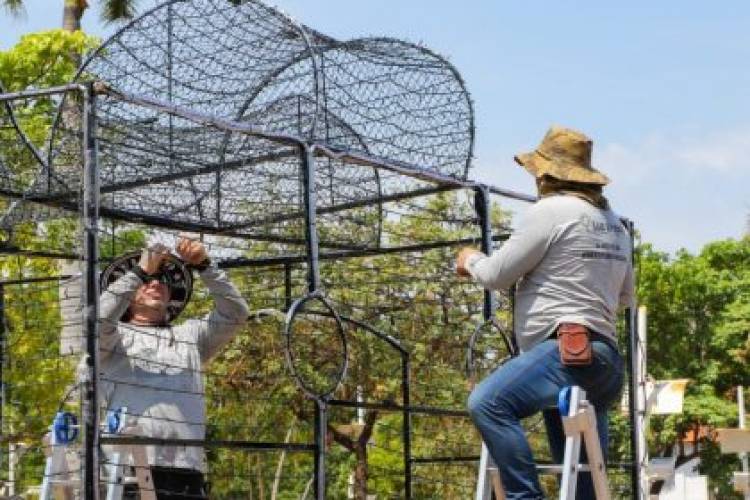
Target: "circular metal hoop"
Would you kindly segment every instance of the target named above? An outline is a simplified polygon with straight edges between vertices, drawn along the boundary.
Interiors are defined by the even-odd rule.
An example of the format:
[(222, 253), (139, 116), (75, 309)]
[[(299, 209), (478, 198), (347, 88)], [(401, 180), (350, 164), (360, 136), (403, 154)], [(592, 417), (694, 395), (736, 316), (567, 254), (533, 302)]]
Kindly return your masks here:
[[(484, 367), (484, 371), (490, 371), (500, 366), (510, 358), (517, 354), (509, 337), (506, 328), (493, 318), (482, 322), (478, 324), (471, 336), (467, 347), (466, 368), (467, 376), (472, 383), (477, 383), (480, 369)], [(489, 329), (496, 330), (497, 334), (492, 336), (499, 336), (502, 342), (502, 346), (494, 346), (490, 349), (485, 350), (480, 348), (480, 342), (488, 336), (483, 334)]]
[[(170, 253), (161, 266), (159, 279), (170, 288), (170, 299), (167, 309), (167, 322), (172, 322), (184, 309), (192, 296), (193, 280), (192, 272), (183, 261)], [(103, 290), (126, 273), (138, 265), (141, 255), (140, 250), (122, 255), (109, 264), (102, 274), (100, 283)]]
[[(298, 299), (292, 304), (287, 313), (284, 328), (286, 362), (292, 374), (302, 391), (313, 399), (321, 400), (329, 398), (343, 382), (348, 366), (348, 349), (342, 321), (330, 302), (321, 292), (316, 291)], [(333, 331), (326, 333), (311, 323), (307, 326), (307, 336), (302, 332), (295, 332), (295, 323), (304, 315), (310, 315), (319, 318), (326, 318), (333, 322)], [(315, 301), (319, 302), (323, 307), (306, 310), (306, 306)], [(304, 347), (307, 352), (298, 352), (300, 347)]]

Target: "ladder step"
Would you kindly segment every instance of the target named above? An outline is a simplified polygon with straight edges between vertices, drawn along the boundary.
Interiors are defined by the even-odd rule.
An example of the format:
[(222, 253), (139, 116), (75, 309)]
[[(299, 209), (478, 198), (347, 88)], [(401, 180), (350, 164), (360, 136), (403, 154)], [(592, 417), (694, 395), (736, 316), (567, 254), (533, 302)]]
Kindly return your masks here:
[(80, 485), (80, 480), (76, 479), (69, 479), (65, 480), (59, 479), (53, 479), (49, 481), (50, 486), (51, 485), (58, 486), (76, 486)]
[[(563, 467), (562, 465), (554, 464), (537, 464), (536, 467), (538, 471), (548, 473), (554, 473), (558, 474), (562, 473)], [(579, 464), (576, 466), (578, 471), (583, 471), (587, 472), (590, 471), (590, 466), (587, 464)], [(499, 470), (494, 466), (490, 466), (486, 468), (489, 471), (497, 472)]]
[[(563, 465), (553, 464), (538, 464), (536, 467), (538, 471), (542, 472), (560, 474), (563, 472)], [(575, 466), (578, 471), (582, 471), (589, 472), (591, 467), (587, 464), (579, 464)]]

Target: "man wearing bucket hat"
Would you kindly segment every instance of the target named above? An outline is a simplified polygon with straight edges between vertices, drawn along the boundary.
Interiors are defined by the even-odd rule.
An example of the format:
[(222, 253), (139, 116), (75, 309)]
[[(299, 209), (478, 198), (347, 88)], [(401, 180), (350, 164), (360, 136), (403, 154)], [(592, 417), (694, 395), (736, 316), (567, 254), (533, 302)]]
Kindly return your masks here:
[[(166, 246), (158, 245), (117, 259), (104, 271), (100, 307), (100, 348), (102, 393), (109, 414), (125, 410), (128, 416), (136, 422), (142, 436), (151, 438), (201, 440), (205, 438), (205, 406), (202, 367), (234, 337), (248, 317), (248, 306), (224, 272), (211, 265), (204, 244), (190, 237), (181, 237), (175, 248), (178, 258), (170, 254)], [(207, 498), (203, 478), (206, 467), (204, 452), (201, 447), (160, 445), (146, 447), (146, 455), (158, 499)], [(197, 271), (215, 303), (214, 309), (202, 320), (190, 320), (176, 326), (170, 324), (188, 303), (192, 288), (192, 273), (188, 265)], [(126, 491), (126, 497), (135, 493)]]
[[(462, 248), (457, 257), (457, 274), (470, 277), (489, 290), (507, 290), (516, 283), (515, 308), (515, 336), (522, 354), (505, 363), (475, 388), (468, 400), (469, 412), (499, 469), (508, 499), (544, 499), (533, 457), (519, 420), (543, 410), (551, 452), (559, 464), (563, 459), (565, 438), (559, 413), (555, 408), (559, 392), (564, 386), (577, 385), (582, 387), (597, 410), (597, 426), (604, 454), (607, 449), (607, 409), (618, 397), (622, 385), (624, 364), (616, 346), (615, 325), (618, 308), (629, 306), (633, 300), (632, 248), (629, 234), (602, 194), (602, 188), (610, 180), (591, 165), (592, 141), (581, 132), (553, 125), (535, 151), (516, 156), (515, 160), (535, 177), (540, 199), (529, 209), (526, 219), (500, 249), (489, 256), (471, 248)], [(595, 499), (590, 473), (579, 474), (577, 499)]]

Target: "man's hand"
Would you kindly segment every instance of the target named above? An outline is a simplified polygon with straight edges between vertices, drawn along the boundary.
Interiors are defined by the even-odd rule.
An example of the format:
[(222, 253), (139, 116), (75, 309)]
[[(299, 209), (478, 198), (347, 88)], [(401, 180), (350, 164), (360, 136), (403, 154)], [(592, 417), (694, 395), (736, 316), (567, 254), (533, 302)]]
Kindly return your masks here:
[(197, 239), (197, 236), (185, 233), (181, 233), (180, 238), (175, 248), (176, 251), (183, 260), (189, 264), (196, 265), (200, 264), (208, 259), (208, 254), (202, 242)]
[(468, 258), (473, 255), (482, 253), (474, 248), (468, 247), (464, 247), (458, 252), (456, 260), (456, 271), (459, 276), (471, 276), (466, 266)]
[(167, 256), (169, 251), (165, 245), (161, 244), (156, 244), (148, 248), (144, 248), (139, 261), (139, 265), (144, 272), (148, 275), (152, 275), (157, 273), (162, 263)]

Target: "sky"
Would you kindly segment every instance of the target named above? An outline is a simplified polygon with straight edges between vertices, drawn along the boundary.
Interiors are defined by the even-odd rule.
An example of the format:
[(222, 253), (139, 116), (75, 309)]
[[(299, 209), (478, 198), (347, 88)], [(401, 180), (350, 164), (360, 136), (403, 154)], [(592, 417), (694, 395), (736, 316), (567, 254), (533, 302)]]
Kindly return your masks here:
[[(618, 2), (584, 1), (434, 0), (279, 0), (271, 3), (304, 24), (340, 39), (377, 35), (395, 37), (422, 44), (446, 57), (461, 73), (475, 104), (477, 134), (471, 179), (531, 194), (534, 190), (533, 179), (513, 162), (513, 154), (534, 149), (552, 123), (581, 130), (594, 139), (594, 165), (613, 179), (606, 192), (616, 212), (634, 220), (643, 240), (670, 254), (682, 248), (696, 254), (710, 240), (741, 237), (747, 229), (750, 206), (750, 2), (739, 0), (716, 2), (681, 0)], [(26, 0), (26, 16), (18, 20), (0, 13), (0, 51), (11, 47), (23, 33), (57, 27), (61, 24), (63, 0)], [(104, 37), (116, 28), (100, 23), (96, 0), (90, 0), (93, 9), (84, 16), (83, 30)], [(155, 3), (151, 0), (138, 2), (140, 12)]]

